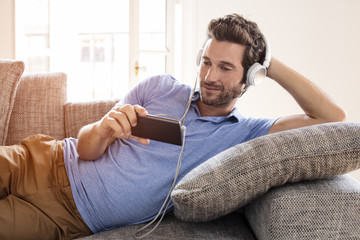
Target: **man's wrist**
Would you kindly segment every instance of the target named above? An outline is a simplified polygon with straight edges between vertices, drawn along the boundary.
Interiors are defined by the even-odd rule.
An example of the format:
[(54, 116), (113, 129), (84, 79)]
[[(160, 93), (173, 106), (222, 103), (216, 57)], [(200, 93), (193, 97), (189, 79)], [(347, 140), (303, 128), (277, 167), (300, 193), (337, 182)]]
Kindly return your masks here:
[(284, 78), (281, 76), (286, 72), (288, 68), (283, 63), (278, 60), (274, 58), (272, 58), (271, 63), (268, 69), (267, 73), (267, 77), (271, 78), (273, 80), (278, 82), (278, 80), (281, 81), (280, 79)]

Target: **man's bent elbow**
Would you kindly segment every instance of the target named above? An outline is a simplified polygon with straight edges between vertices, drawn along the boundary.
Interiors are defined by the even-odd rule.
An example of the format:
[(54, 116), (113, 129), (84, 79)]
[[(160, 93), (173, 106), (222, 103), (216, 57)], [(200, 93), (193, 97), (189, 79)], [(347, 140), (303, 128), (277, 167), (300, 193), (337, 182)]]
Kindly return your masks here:
[(339, 116), (339, 122), (343, 122), (347, 120), (347, 115), (345, 111), (343, 109), (342, 112)]
[(342, 122), (346, 121), (347, 117), (347, 115), (345, 111), (341, 108), (340, 107), (334, 115), (333, 116), (331, 120), (330, 118), (330, 122)]

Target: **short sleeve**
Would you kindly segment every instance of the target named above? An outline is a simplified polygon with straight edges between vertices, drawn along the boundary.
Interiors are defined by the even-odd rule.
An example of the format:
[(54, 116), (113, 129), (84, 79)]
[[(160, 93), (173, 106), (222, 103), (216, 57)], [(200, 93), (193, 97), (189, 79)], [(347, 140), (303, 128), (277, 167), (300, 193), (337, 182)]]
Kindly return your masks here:
[(245, 140), (246, 141), (252, 140), (253, 139), (267, 134), (272, 126), (276, 121), (278, 119), (259, 118), (249, 118), (250, 125), (250, 129), (251, 129)]

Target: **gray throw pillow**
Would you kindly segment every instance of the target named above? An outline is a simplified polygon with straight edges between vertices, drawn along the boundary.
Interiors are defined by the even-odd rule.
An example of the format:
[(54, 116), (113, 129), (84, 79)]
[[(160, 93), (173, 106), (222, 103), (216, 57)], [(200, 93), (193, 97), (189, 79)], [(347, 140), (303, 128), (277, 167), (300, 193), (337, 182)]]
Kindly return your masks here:
[(195, 168), (179, 181), (172, 193), (172, 198), (174, 205), (174, 213), (180, 219), (188, 221), (208, 221), (225, 215), (245, 205), (254, 199), (267, 192), (271, 187), (279, 186), (288, 182), (296, 182), (304, 180), (318, 179), (343, 174), (360, 167), (360, 123), (328, 123), (266, 135), (238, 145), (222, 152)]

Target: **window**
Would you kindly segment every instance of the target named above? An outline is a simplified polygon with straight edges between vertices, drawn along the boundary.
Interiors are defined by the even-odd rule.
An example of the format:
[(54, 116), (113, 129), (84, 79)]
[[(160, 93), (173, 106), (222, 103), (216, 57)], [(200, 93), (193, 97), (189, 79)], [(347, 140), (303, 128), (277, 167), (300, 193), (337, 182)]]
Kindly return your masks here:
[(68, 97), (69, 101), (111, 98), (118, 98), (122, 96), (141, 79), (149, 75), (167, 72), (171, 73), (173, 62), (171, 57), (173, 53), (171, 38), (173, 26), (168, 25), (172, 22), (175, 0), (32, 0), (16, 0), (16, 58), (24, 60), (26, 65), (25, 72), (58, 71), (65, 72), (68, 77)]

